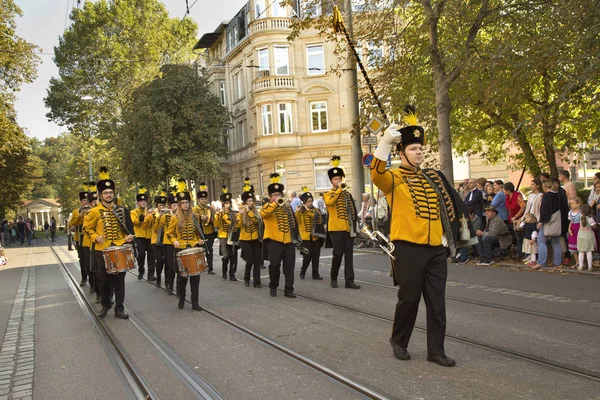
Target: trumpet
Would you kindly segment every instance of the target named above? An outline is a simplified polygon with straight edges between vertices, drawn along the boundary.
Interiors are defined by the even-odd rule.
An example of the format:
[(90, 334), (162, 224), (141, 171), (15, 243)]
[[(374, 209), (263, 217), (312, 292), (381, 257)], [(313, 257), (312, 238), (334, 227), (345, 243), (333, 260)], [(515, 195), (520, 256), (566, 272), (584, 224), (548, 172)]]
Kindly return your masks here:
[(347, 184), (343, 182), (344, 183), (341, 183), (339, 187), (343, 190), (345, 190), (343, 191), (347, 190), (348, 186)]
[(79, 214), (81, 215), (85, 213), (91, 209), (91, 206), (87, 205), (85, 206), (83, 206), (79, 208)]
[(392, 260), (395, 260), (396, 258), (393, 254), (395, 247), (393, 243), (389, 241), (387, 237), (381, 232), (376, 230), (372, 231), (365, 225), (360, 231), (365, 234), (383, 250), (389, 255)]
[(285, 203), (285, 199), (281, 197), (277, 199), (276, 202), (278, 206), (283, 206)]

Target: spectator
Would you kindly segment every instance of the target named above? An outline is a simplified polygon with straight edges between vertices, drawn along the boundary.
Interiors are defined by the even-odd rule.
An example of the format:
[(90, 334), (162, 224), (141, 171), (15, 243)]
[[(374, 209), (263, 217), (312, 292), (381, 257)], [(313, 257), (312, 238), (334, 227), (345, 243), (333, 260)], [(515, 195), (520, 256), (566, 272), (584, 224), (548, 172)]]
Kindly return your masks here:
[[(474, 211), (473, 207), (468, 207), (469, 218), (470, 218), (473, 228), (475, 232), (483, 229), (482, 220)], [(459, 256), (457, 260), (457, 264), (463, 264), (467, 263), (470, 259), (469, 254), (469, 247), (463, 247), (459, 249)]]
[(588, 271), (592, 271), (593, 267), (592, 260), (592, 253), (595, 249), (594, 234), (592, 228), (596, 223), (591, 216), (592, 211), (589, 205), (583, 205), (581, 212), (581, 224), (577, 240), (577, 249), (579, 253), (579, 271), (583, 270), (584, 262), (584, 255), (587, 255)]
[(483, 202), (484, 208), (490, 206), (492, 202), (495, 195), (493, 185), (488, 182), (485, 186), (485, 190), (486, 192), (484, 196)]
[(314, 205), (319, 211), (323, 217), (323, 219), (326, 225), (327, 217), (327, 210), (326, 205), (324, 201), (324, 194), (325, 193), (321, 192), (319, 194), (319, 198), (315, 200), (315, 204)]
[[(529, 255), (524, 261), (527, 266), (533, 267), (537, 264), (536, 259), (536, 255), (538, 250), (537, 245), (537, 238), (538, 234), (537, 227), (537, 219), (533, 213), (526, 213), (521, 223), (524, 238), (522, 248), (522, 252)], [(537, 177), (536, 180), (540, 180)]]
[(385, 196), (381, 190), (380, 189), (378, 193), (377, 210), (376, 208), (377, 223), (376, 221), (377, 230), (383, 233), (387, 237), (389, 236), (388, 221), (388, 205), (387, 200)]
[(20, 242), (20, 245), (23, 245), (25, 240), (25, 222), (22, 216), (19, 216), (19, 218), (17, 224), (17, 228), (18, 238)]
[(49, 230), (50, 230), (51, 241), (54, 242), (55, 240), (56, 229), (57, 229), (55, 217), (51, 217), (51, 218)]
[(365, 222), (372, 230), (372, 206), (371, 197), (369, 193), (362, 193), (362, 199), (361, 208), (359, 212), (358, 216), (360, 220), (360, 225), (361, 227), (365, 225)]
[(565, 251), (563, 261), (563, 265), (569, 265), (571, 262), (571, 256), (567, 246), (568, 240), (567, 236), (569, 223), (569, 219), (568, 215), (570, 207), (566, 191), (560, 186), (560, 182), (558, 178), (552, 178), (553, 188), (558, 193), (559, 197), (559, 202), (561, 213), (561, 235), (563, 242)]
[(582, 200), (577, 197), (575, 199), (569, 200), (570, 211), (568, 213), (569, 222), (567, 244), (568, 242), (568, 248), (570, 252), (573, 252), (573, 257), (575, 260), (575, 267), (578, 267), (577, 246), (578, 233), (580, 228), (581, 214)]
[(561, 170), (560, 172), (559, 170), (559, 178), (558, 178), (564, 189), (566, 193), (568, 200), (572, 200), (576, 198), (577, 196), (575, 184), (570, 180), (570, 175), (569, 171), (565, 170)]
[(506, 207), (506, 196), (503, 191), (504, 187), (504, 184), (502, 180), (496, 180), (493, 185), (495, 195), (490, 205), (496, 210), (500, 219), (508, 223), (508, 211)]
[(27, 237), (27, 241), (29, 246), (31, 246), (33, 237), (33, 233), (34, 227), (32, 222), (31, 219), (27, 219), (25, 223), (25, 233)]
[(479, 189), (482, 194), (482, 197), (485, 197), (486, 191), (485, 187), (487, 182), (488, 181), (484, 178), (478, 178), (477, 181), (477, 185), (478, 191)]
[(297, 207), (302, 205), (302, 201), (297, 197), (297, 193), (294, 191), (290, 191), (289, 196), (290, 201), (290, 205), (292, 208), (294, 213), (296, 212), (297, 208)]
[(485, 207), (485, 211), (487, 222), (484, 231), (478, 230), (476, 234), (478, 238), (477, 250), (481, 261), (476, 265), (490, 265), (494, 263), (493, 257), (495, 248), (500, 248), (501, 251), (504, 251), (510, 247), (512, 243), (512, 237), (505, 222), (498, 216), (498, 211), (492, 206)]
[[(552, 181), (546, 180), (543, 184), (544, 192), (540, 209), (540, 216), (537, 227), (539, 232), (537, 240), (538, 246), (538, 263), (531, 269), (538, 269), (546, 266), (548, 251), (546, 242), (550, 237), (552, 249), (554, 265), (558, 267), (562, 264), (562, 258), (560, 238), (561, 228), (561, 217), (560, 202), (558, 192), (554, 190)], [(544, 231), (549, 232), (547, 237)], [(549, 230), (552, 230), (551, 235)]]
[(543, 184), (546, 181), (551, 179), (550, 174), (548, 173), (541, 173), (539, 178), (542, 182)]
[(11, 245), (16, 245), (17, 237), (18, 239), (18, 234), (16, 222), (11, 224)]
[(482, 216), (483, 204), (483, 196), (481, 191), (477, 187), (477, 180), (473, 179), (468, 180), (469, 190), (464, 200), (467, 207), (472, 207), (476, 215), (480, 217)]
[(600, 172), (598, 172), (594, 175), (593, 179), (593, 183), (588, 198), (587, 203), (592, 209), (593, 215), (595, 214), (594, 209), (594, 203), (597, 203), (600, 196), (600, 189), (597, 190), (597, 184), (600, 183)]
[(47, 239), (48, 235), (50, 226), (48, 222), (49, 221), (45, 221), (44, 226), (43, 225), (44, 229), (45, 236)]

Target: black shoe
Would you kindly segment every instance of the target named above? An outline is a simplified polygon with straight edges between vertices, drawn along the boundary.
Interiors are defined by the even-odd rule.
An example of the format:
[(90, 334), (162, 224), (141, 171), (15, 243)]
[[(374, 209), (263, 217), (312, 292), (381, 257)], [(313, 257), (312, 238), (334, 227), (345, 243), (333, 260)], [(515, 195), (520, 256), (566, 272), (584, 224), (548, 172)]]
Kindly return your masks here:
[(427, 357), (427, 361), (433, 362), (441, 366), (446, 367), (454, 367), (456, 364), (455, 360), (452, 359), (444, 355), (440, 356), (439, 355), (437, 356), (429, 356)]
[(169, 286), (167, 290), (169, 295), (172, 295), (170, 296), (174, 295), (174, 294), (173, 290), (171, 286)]
[(300, 272), (300, 275), (299, 275), (301, 279), (305, 279), (305, 272)]
[(148, 279), (148, 281), (153, 282), (151, 281), (155, 281), (158, 279), (154, 276), (150, 276)]
[(262, 287), (261, 283), (258, 283), (254, 282), (253, 285), (255, 288), (260, 288)]
[(156, 279), (156, 283), (155, 283), (157, 288), (161, 288), (161, 280)]
[(287, 293), (283, 295), (286, 297), (293, 298), (294, 298), (298, 297), (293, 293)]
[(184, 307), (185, 300), (185, 296), (181, 296), (181, 294), (179, 298), (178, 307), (179, 309), (183, 309)]
[(95, 292), (95, 290), (93, 286), (90, 286), (89, 293), (91, 294)]
[(356, 284), (353, 282), (348, 282), (345, 284), (345, 288), (354, 289), (360, 289), (361, 287), (361, 286)]
[(323, 277), (319, 276), (314, 277), (314, 275), (312, 279), (315, 280), (323, 280)]
[(271, 288), (270, 291), (270, 296), (272, 297), (276, 297), (277, 295), (277, 290), (275, 288)]
[(332, 288), (338, 288), (338, 284), (337, 281), (333, 280), (332, 280), (330, 284)]
[(143, 278), (143, 273), (139, 273), (138, 276), (138, 280), (142, 280)]
[(104, 318), (107, 314), (110, 308), (107, 308), (103, 307), (99, 313), (96, 315), (100, 318)]
[(227, 280), (227, 276), (228, 275), (224, 274), (222, 275), (222, 279)]
[(122, 319), (129, 319), (129, 315), (123, 311), (116, 311), (115, 314), (115, 318)]
[(79, 285), (82, 287), (86, 285), (87, 281), (88, 280), (82, 280)]
[(395, 357), (401, 360), (409, 360), (412, 358), (407, 350), (407, 349), (400, 346), (395, 343), (390, 339), (390, 343), (392, 346)]
[(198, 303), (194, 303), (193, 305), (192, 303), (192, 309), (198, 311), (202, 311), (203, 309)]
[(457, 262), (457, 264), (466, 264), (470, 259), (470, 257), (465, 258), (467, 259), (462, 260), (458, 259)]
[(207, 272), (207, 274), (211, 275), (215, 275), (215, 272), (211, 269), (210, 268)]
[(230, 281), (238, 281), (236, 277), (234, 276), (230, 276)]
[(245, 280), (244, 282), (246, 287), (249, 287), (250, 285), (250, 281), (249, 280)]

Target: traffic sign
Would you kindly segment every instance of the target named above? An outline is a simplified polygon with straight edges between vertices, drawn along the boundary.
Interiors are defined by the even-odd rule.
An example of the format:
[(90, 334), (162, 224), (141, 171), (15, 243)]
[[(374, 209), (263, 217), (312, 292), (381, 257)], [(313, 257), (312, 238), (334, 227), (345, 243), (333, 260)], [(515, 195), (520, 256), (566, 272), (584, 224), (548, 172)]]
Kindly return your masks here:
[(367, 153), (363, 156), (362, 161), (363, 166), (368, 167), (370, 167), (374, 157), (374, 155), (370, 153)]
[(377, 145), (377, 137), (375, 136), (363, 136), (362, 139), (362, 144), (365, 145)]
[(376, 135), (381, 131), (383, 127), (383, 123), (376, 117), (373, 117), (367, 124), (366, 126), (369, 131), (374, 135)]

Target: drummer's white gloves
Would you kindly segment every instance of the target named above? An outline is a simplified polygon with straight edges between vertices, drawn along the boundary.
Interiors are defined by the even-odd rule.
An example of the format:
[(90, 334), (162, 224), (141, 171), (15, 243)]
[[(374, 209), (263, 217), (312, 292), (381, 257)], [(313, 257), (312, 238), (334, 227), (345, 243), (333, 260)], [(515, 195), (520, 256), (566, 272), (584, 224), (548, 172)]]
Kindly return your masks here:
[(375, 157), (381, 160), (387, 160), (390, 152), (392, 148), (401, 142), (402, 136), (399, 130), (399, 126), (392, 123), (386, 130), (379, 144), (374, 153)]

